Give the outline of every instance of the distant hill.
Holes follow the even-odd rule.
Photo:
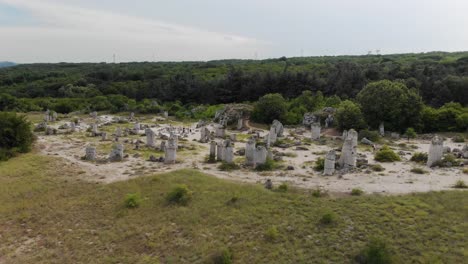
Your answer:
[[[0,68],[15,66],[16,64],[17,63],[5,61],[0,61]]]

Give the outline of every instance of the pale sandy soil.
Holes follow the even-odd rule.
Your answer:
[[[386,163],[374,162],[372,149],[359,143],[359,153],[365,155],[370,164],[379,163],[386,169],[382,172],[376,172],[366,169],[342,175],[324,176],[313,170],[313,162],[319,157],[324,157],[326,152],[332,148],[340,149],[342,141],[338,139],[334,140],[327,136],[327,145],[322,145],[313,142],[309,144],[302,140],[310,137],[310,131],[306,131],[303,135],[296,135],[308,150],[296,150],[294,146],[286,149],[274,147],[274,151],[293,153],[298,156],[292,157],[283,157],[282,164],[294,166],[294,170],[287,170],[283,169],[269,172],[257,172],[249,168],[243,168],[230,172],[223,172],[216,167],[220,164],[210,164],[203,162],[209,151],[209,143],[198,143],[200,133],[194,123],[184,125],[193,129],[186,139],[178,142],[186,147],[178,152],[178,164],[167,165],[163,163],[146,161],[148,155],[163,156],[161,152],[146,148],[143,143],[140,150],[133,150],[133,145],[125,143],[125,150],[130,156],[121,162],[91,162],[80,159],[84,156],[86,145],[91,144],[97,145],[97,154],[102,161],[108,156],[112,142],[108,141],[102,142],[99,137],[88,137],[84,129],[69,135],[61,134],[46,137],[43,133],[37,133],[38,137],[37,146],[42,154],[60,157],[64,160],[66,166],[74,166],[77,171],[77,178],[106,183],[125,180],[136,177],[186,168],[196,168],[204,172],[220,178],[251,183],[262,183],[268,178],[272,180],[275,185],[284,182],[296,187],[308,189],[321,188],[330,192],[343,193],[348,193],[354,188],[360,188],[367,193],[398,194],[452,189],[451,186],[458,180],[468,181],[468,175],[462,173],[462,167],[444,168],[431,169],[408,160],[413,152],[427,152],[430,144],[429,140],[396,141],[392,146],[397,152],[402,149],[395,144],[402,143],[409,145],[415,145],[418,149],[404,148],[407,155],[403,156],[401,162]],[[234,133],[238,134],[239,141],[235,143],[235,151],[244,147],[248,132],[232,131],[228,129],[227,134]],[[163,121],[155,121],[155,119],[140,120],[142,124],[159,125],[151,129],[156,131],[162,127],[169,126]],[[109,136],[114,131],[116,126],[133,128],[133,123],[119,125],[103,126],[99,128],[108,131]],[[447,140],[443,143],[453,149],[455,147],[461,149],[464,145]],[[427,174],[416,174],[409,171],[415,167],[420,167],[426,170]],[[93,120],[86,118],[82,123],[82,128],[86,128]],[[129,136],[128,139],[139,139],[145,142],[147,137],[141,136]],[[244,156],[235,156],[235,161],[240,164],[244,162]],[[292,139],[289,129],[285,129],[285,138]],[[52,126],[58,127],[62,123],[69,120],[63,120]],[[174,126],[182,126],[181,123],[170,122]],[[108,116],[102,118],[103,121],[112,119]],[[160,145],[161,139],[156,139],[156,144]],[[141,157],[134,157],[135,153],[140,153]],[[262,131],[261,135],[265,135],[268,131]]]

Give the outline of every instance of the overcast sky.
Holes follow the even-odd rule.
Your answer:
[[[205,60],[235,58],[259,59],[284,56],[302,56],[360,54],[378,50],[382,53],[398,53],[436,51],[457,51],[468,50],[468,0],[265,0],[61,0],[0,0],[0,61],[7,60],[21,63],[32,62],[111,62],[115,53],[117,62],[130,61],[156,61]]]

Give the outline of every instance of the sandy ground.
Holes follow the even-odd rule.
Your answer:
[[[67,165],[76,167],[78,178],[106,183],[125,180],[136,177],[186,168],[194,168],[220,178],[251,183],[263,183],[267,178],[272,180],[275,185],[284,182],[296,187],[310,189],[320,188],[335,193],[348,193],[354,188],[359,188],[367,193],[398,194],[452,189],[451,186],[458,180],[468,181],[468,175],[462,173],[462,167],[442,168],[431,169],[408,160],[414,152],[428,152],[430,140],[400,140],[393,142],[392,146],[397,152],[402,150],[407,154],[402,157],[402,162],[384,163],[376,162],[373,158],[372,148],[359,144],[358,153],[366,157],[370,164],[378,163],[386,169],[381,172],[376,172],[366,169],[342,175],[324,176],[313,170],[313,162],[319,157],[324,157],[326,152],[332,148],[340,149],[342,142],[338,139],[333,140],[324,134],[334,134],[328,130],[324,132],[323,137],[327,139],[326,144],[308,143],[305,139],[310,138],[310,131],[306,131],[301,135],[294,133],[295,137],[294,141],[301,140],[302,144],[308,150],[296,150],[295,146],[285,149],[274,147],[273,151],[284,152],[295,155],[283,157],[283,166],[293,166],[295,170],[281,170],[266,172],[257,172],[248,167],[229,172],[221,171],[216,167],[220,164],[211,164],[203,162],[209,151],[209,143],[199,143],[200,131],[195,128],[196,124],[187,124],[161,121],[140,117],[141,124],[150,124],[156,130],[166,127],[169,122],[172,126],[189,127],[193,130],[184,140],[178,142],[185,147],[177,152],[178,158],[178,163],[169,165],[163,163],[147,161],[148,155],[163,156],[161,152],[146,147],[142,144],[140,150],[134,150],[134,146],[130,143],[124,143],[126,152],[130,156],[121,162],[91,162],[80,159],[84,156],[86,145],[91,144],[97,146],[97,152],[100,160],[104,160],[109,154],[112,141],[100,141],[100,137],[90,137],[84,129],[71,134],[62,134],[47,136],[42,133],[37,133],[38,138],[37,145],[41,154],[61,157]],[[227,130],[227,134],[236,133],[239,141],[234,144],[235,151],[245,147],[245,142],[248,135],[248,131]],[[127,124],[113,124],[106,126],[101,126],[100,130],[107,131],[110,136],[117,126],[133,128],[133,122]],[[463,143],[455,143],[448,139],[443,144],[452,148],[463,148]],[[425,174],[416,174],[409,171],[415,167],[420,167],[428,172]],[[284,139],[293,141],[292,130],[286,128]],[[137,140],[146,141],[146,136],[128,136],[127,140]],[[80,126],[84,128],[94,121],[89,118],[85,118]],[[235,161],[240,164],[244,161],[244,156],[235,156]],[[70,120],[62,120],[51,126],[57,127]],[[110,116],[101,117],[101,122],[110,121]],[[416,146],[412,148],[397,145],[400,143]],[[156,139],[156,144],[160,145],[161,139]],[[267,131],[261,131],[261,135],[266,135]],[[119,142],[123,142],[126,138],[121,138]]]

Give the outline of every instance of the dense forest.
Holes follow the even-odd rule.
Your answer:
[[[449,53],[439,52],[431,53],[391,55],[283,58],[263,60],[230,60],[199,62],[153,62],[108,64],[104,63],[93,63],[25,64],[0,70],[0,93],[7,93],[18,98],[50,97],[87,98],[103,95],[112,95],[119,94],[138,101],[147,98],[156,98],[162,101],[180,101],[184,104],[189,103],[211,104],[250,101],[256,101],[260,97],[269,93],[280,93],[286,98],[298,97],[304,89],[314,92],[321,91],[325,96],[336,95],[343,99],[354,98],[367,83],[380,80],[403,80],[408,87],[416,89],[426,104],[437,107],[451,101],[468,105],[468,52]]]
[[[25,64],[0,69],[0,111],[41,111],[49,109],[64,113],[80,110],[136,111],[142,113],[157,113],[164,109],[179,117],[200,118],[191,111],[203,104],[211,115],[214,109],[207,106],[227,103],[271,101],[268,105],[282,108],[268,118],[263,109],[262,116],[253,114],[258,121],[269,122],[275,117],[287,124],[299,124],[304,113],[328,106],[342,109],[340,128],[355,126],[374,128],[383,120],[395,129],[403,130],[411,125],[419,131],[427,132],[444,130],[465,131],[468,125],[468,52],[431,52],[416,54],[282,58],[262,60],[225,60],[202,62],[176,62],[106,63]],[[358,112],[357,116],[348,116],[350,112]],[[346,118],[348,125],[341,124]]]

